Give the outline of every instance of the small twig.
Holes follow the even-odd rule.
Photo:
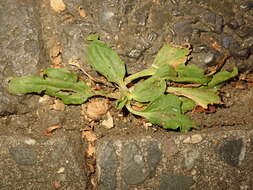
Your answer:
[[[83,72],[88,78],[94,82],[99,83],[101,83],[109,87],[116,87],[112,85],[112,84],[102,80],[97,79],[88,74],[80,65],[79,63],[78,65],[78,63],[74,61],[75,62],[68,63],[71,65],[75,66]]]

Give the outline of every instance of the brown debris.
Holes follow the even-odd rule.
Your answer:
[[[55,101],[54,99],[54,104],[52,105],[50,105],[50,109],[52,109],[58,111],[64,111],[65,109],[65,104],[60,100],[56,99]]]
[[[55,67],[59,67],[61,65],[62,61],[62,47],[60,43],[55,44],[52,48],[51,48],[49,53],[51,58],[52,65]]]
[[[81,7],[77,7],[79,8],[77,9],[79,13],[80,16],[84,18],[87,16],[87,12]]]
[[[45,136],[53,136],[53,134],[52,133],[57,129],[63,128],[61,127],[63,126],[55,125],[54,126],[48,127],[46,131]]]
[[[101,117],[107,113],[109,109],[109,100],[104,98],[92,98],[94,99],[90,99],[87,103],[82,105],[82,110],[84,115],[88,117],[89,119],[93,120],[97,120],[101,119]]]
[[[212,113],[216,112],[216,107],[213,105],[208,105],[208,108],[206,109],[201,106],[196,106],[193,110],[193,112],[200,113]]]
[[[207,72],[206,76],[210,76],[214,74],[222,68],[226,61],[229,57],[229,56],[230,55],[226,54],[222,56],[216,65],[208,68],[206,74]]]
[[[59,181],[55,181],[54,180],[53,185],[55,189],[60,189],[61,187],[61,183]]]

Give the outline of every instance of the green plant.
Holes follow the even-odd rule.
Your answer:
[[[218,94],[218,87],[225,81],[237,75],[238,72],[236,68],[231,72],[221,71],[211,76],[205,75],[203,70],[195,65],[186,65],[190,51],[189,47],[177,47],[169,45],[164,45],[158,53],[154,60],[152,67],[126,77],[125,64],[116,53],[95,35],[91,35],[87,39],[91,41],[87,48],[87,63],[91,65],[95,70],[104,76],[114,87],[114,92],[110,91],[94,90],[82,81],[78,80],[78,76],[63,68],[50,68],[45,70],[42,76],[31,75],[18,78],[11,78],[9,84],[9,91],[12,93],[42,93],[59,98],[66,104],[82,104],[89,98],[93,96],[103,96],[117,99],[116,105],[119,110],[125,107],[134,114],[148,119],[151,123],[156,124],[164,128],[175,129],[179,129],[184,132],[197,125],[190,118],[183,114],[191,110],[197,105],[207,108],[208,104],[219,104],[221,100]]]

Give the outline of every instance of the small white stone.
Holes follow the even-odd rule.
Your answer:
[[[195,144],[201,142],[203,139],[201,135],[197,134],[193,135],[189,137],[188,137],[182,141],[184,142],[182,143]]]
[[[194,168],[191,172],[191,176],[192,174],[193,176],[197,174],[197,172]]]
[[[64,167],[60,167],[57,172],[59,174],[64,173],[65,169]]]
[[[25,143],[29,145],[35,145],[36,144],[36,140],[30,138],[23,141],[25,142]]]

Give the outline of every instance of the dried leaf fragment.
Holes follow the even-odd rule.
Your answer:
[[[97,138],[94,132],[90,130],[88,131],[83,131],[82,134],[83,139],[84,138],[89,142],[94,142],[98,139]]]
[[[53,184],[54,188],[57,189],[61,188],[61,183],[58,181],[54,181]]]
[[[64,111],[65,109],[65,104],[61,101],[57,99],[55,101],[54,99],[54,104],[49,107],[52,109],[58,111]]]
[[[58,13],[59,13],[65,10],[66,9],[66,5],[64,4],[63,0],[50,0],[50,5],[53,10]]]
[[[80,16],[84,18],[85,16],[86,18],[87,14],[85,10],[81,7],[78,7],[78,11]]]
[[[53,134],[51,133],[57,129],[63,128],[61,127],[63,126],[55,125],[47,128],[45,136],[52,136]]]

